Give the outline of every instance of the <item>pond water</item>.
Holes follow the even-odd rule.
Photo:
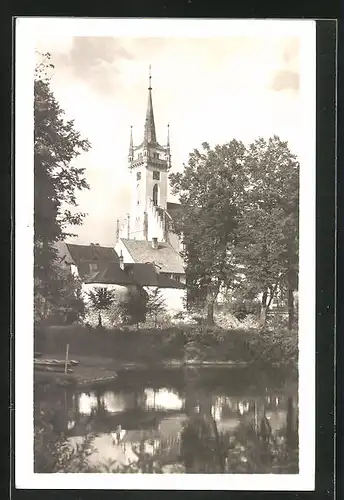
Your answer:
[[[298,473],[298,406],[296,381],[276,370],[269,374],[245,368],[173,369],[119,372],[118,378],[110,383],[93,389],[76,391],[70,389],[36,386],[35,391],[36,454],[35,459],[36,472],[85,472],[208,473]],[[56,456],[63,453],[63,443],[75,449],[82,444],[86,435],[91,439],[91,447],[87,451],[87,470],[83,461],[82,471],[76,459],[57,464]],[[50,455],[52,436],[60,442],[54,453],[53,461]],[[50,435],[45,441],[43,430],[44,424]]]

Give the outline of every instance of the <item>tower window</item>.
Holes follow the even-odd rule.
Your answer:
[[[137,172],[136,175],[137,180],[140,180],[141,178],[141,172]]]
[[[156,180],[160,180],[160,172],[158,171],[153,171],[153,179]]]
[[[153,203],[156,207],[158,204],[158,186],[156,183],[153,188]]]

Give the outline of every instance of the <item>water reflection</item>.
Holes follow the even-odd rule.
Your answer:
[[[88,458],[90,465],[101,467],[103,472],[115,472],[121,467],[137,464],[141,472],[168,472],[173,464],[188,472],[289,472],[278,466],[287,449],[297,448],[297,394],[273,386],[253,389],[252,384],[248,388],[242,387],[240,396],[230,387],[202,383],[202,373],[198,378],[185,376],[185,387],[173,387],[173,382],[160,387],[152,387],[139,373],[128,386],[127,380],[120,380],[104,389],[76,393],[66,390],[42,392],[36,391],[35,415],[49,412],[53,415],[50,422],[57,432],[64,435],[66,440],[74,446],[81,442],[85,434],[94,433],[94,451]],[[295,462],[290,472],[298,472]],[[158,462],[160,469],[155,471]],[[222,369],[221,377],[225,376]]]
[[[182,410],[184,404],[184,400],[180,397],[177,392],[171,390],[166,388],[158,389],[159,390],[149,388],[144,390],[144,392],[146,399],[146,408],[149,409],[177,410]]]

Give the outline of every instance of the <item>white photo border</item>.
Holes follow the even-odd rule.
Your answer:
[[[16,18],[15,31],[15,252],[15,443],[15,487],[22,489],[112,489],[244,490],[287,491],[314,491],[315,473],[315,235],[316,205],[315,190],[316,166],[315,162],[316,144],[316,44],[316,22],[311,20],[241,20],[163,19]],[[33,210],[34,204],[33,159],[33,89],[36,37],[57,37],[61,34],[75,36],[193,37],[250,36],[282,34],[299,37],[301,44],[300,81],[300,92],[303,105],[303,118],[304,150],[300,156],[300,261],[299,284],[299,473],[294,475],[272,474],[248,476],[243,474],[196,475],[178,474],[168,475],[118,474],[83,474],[36,474],[33,468],[33,246]]]

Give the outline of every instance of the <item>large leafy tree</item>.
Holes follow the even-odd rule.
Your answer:
[[[67,266],[63,266],[56,262],[51,263],[50,278],[45,285],[45,297],[39,293],[41,287],[39,282],[35,294],[35,320],[38,322],[45,319],[48,315],[50,322],[56,324],[70,324],[78,321],[84,318],[85,312],[85,305],[82,294],[82,284],[80,279],[72,274]]]
[[[45,54],[36,70],[34,85],[34,237],[35,259],[35,288],[36,308],[39,302],[43,303],[43,317],[48,314],[56,292],[52,283],[56,274],[56,256],[55,243],[62,240],[71,235],[67,229],[71,226],[77,226],[81,224],[85,214],[73,211],[77,204],[76,194],[80,190],[89,188],[84,175],[84,169],[76,166],[74,161],[80,154],[89,150],[91,144],[81,137],[80,133],[75,129],[73,120],[66,120],[64,112],[55,98],[51,88],[50,81],[46,71],[51,67],[49,54]]]
[[[233,249],[237,224],[237,218],[243,199],[243,186],[245,181],[244,168],[246,153],[245,146],[240,142],[233,140],[227,144],[219,145],[212,149],[207,143],[203,143],[200,151],[196,149],[190,154],[188,163],[182,173],[171,174],[170,179],[173,193],[178,194],[183,209],[174,221],[174,231],[182,237],[184,245],[183,256],[186,262],[186,275],[189,300],[197,300],[206,307],[207,320],[209,324],[214,323],[214,304],[222,286],[226,286],[234,279],[236,272]]]
[[[287,143],[274,136],[267,141],[261,138],[252,143],[249,147],[245,165],[247,179],[243,207],[238,216],[236,256],[243,265],[243,278],[240,286],[251,296],[261,293],[261,323],[265,324],[267,311],[278,290],[287,294],[289,311],[289,328],[291,329],[294,319],[294,306],[293,295],[297,287],[298,265],[298,240],[299,184],[299,164],[296,158],[290,151]]]

